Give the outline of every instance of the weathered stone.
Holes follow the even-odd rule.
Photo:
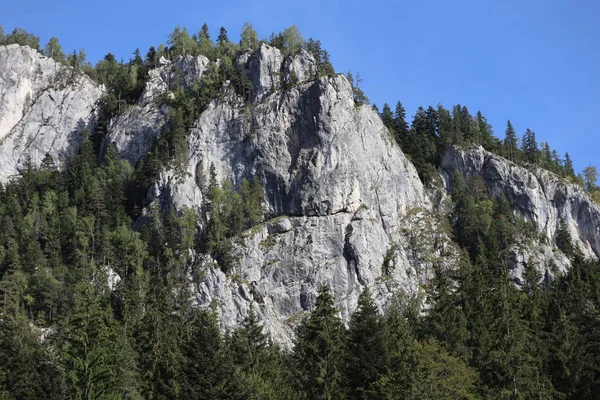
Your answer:
[[[104,145],[113,144],[121,156],[134,164],[149,150],[153,140],[160,135],[161,128],[165,121],[167,109],[160,101],[160,96],[167,94],[171,91],[183,88],[188,88],[195,84],[200,84],[200,80],[208,69],[210,62],[205,56],[185,56],[179,57],[173,62],[161,57],[159,61],[159,67],[150,71],[146,87],[138,103],[111,121],[108,131],[108,135]]]
[[[527,220],[533,222],[550,243],[554,243],[562,218],[576,245],[585,256],[597,258],[600,254],[600,208],[581,187],[570,183],[565,179],[539,167],[523,168],[501,157],[485,151],[483,148],[461,149],[450,146],[443,155],[441,165],[446,173],[449,186],[451,174],[456,170],[465,176],[481,176],[493,196],[504,195],[515,212]]]
[[[47,152],[60,166],[64,163],[81,142],[81,133],[84,128],[92,128],[95,120],[96,102],[103,95],[103,90],[86,76],[70,68],[43,56],[35,50],[27,46],[9,45],[0,47],[0,161],[0,181],[5,181],[18,173],[17,169],[29,160],[36,166],[40,164]]]
[[[287,60],[277,48],[263,44],[254,52],[244,52],[233,64],[248,75],[254,87],[248,103],[235,93],[230,83],[224,82],[221,93],[200,116],[188,134],[189,153],[185,173],[163,170],[148,194],[148,201],[163,207],[189,207],[202,211],[212,166],[219,181],[230,180],[237,189],[244,179],[258,178],[265,190],[265,211],[270,220],[235,237],[233,271],[225,275],[209,255],[197,253],[190,281],[195,306],[215,308],[219,313],[223,330],[239,326],[252,308],[269,334],[284,345],[291,345],[294,327],[314,305],[320,285],[329,285],[343,319],[348,320],[364,287],[370,287],[377,304],[383,311],[393,296],[420,297],[420,286],[431,278],[436,269],[456,268],[459,251],[449,237],[448,227],[443,220],[451,208],[448,196],[451,175],[456,169],[465,176],[481,176],[493,196],[505,195],[517,214],[534,223],[544,237],[518,241],[507,262],[516,283],[520,283],[525,265],[536,265],[547,279],[567,269],[570,262],[553,244],[562,217],[578,248],[589,257],[600,256],[600,209],[581,189],[546,171],[519,167],[480,148],[464,150],[450,147],[442,157],[443,183],[425,190],[414,168],[390,136],[376,112],[368,106],[354,104],[351,85],[343,75],[315,77],[316,63],[312,55],[303,50]],[[24,46],[0,46],[0,182],[15,174],[18,165],[29,157],[37,164],[46,152],[63,161],[79,142],[78,131],[94,122],[94,104],[103,91],[86,78]],[[111,122],[106,143],[114,143],[120,155],[135,164],[159,134],[167,111],[159,99],[171,91],[196,85],[210,66],[207,58],[186,56],[172,62],[161,58],[158,67],[150,72],[147,87],[139,102]]]
[[[190,153],[187,173],[180,177],[170,170],[163,173],[156,191],[161,202],[199,210],[212,165],[220,182],[229,179],[237,188],[244,179],[258,177],[265,189],[266,210],[275,219],[245,233],[237,241],[233,271],[228,278],[208,259],[202,282],[196,286],[195,299],[198,306],[217,305],[224,330],[232,328],[243,320],[252,304],[258,317],[264,321],[266,330],[282,343],[290,344],[294,325],[302,314],[313,307],[319,287],[324,284],[329,285],[343,317],[347,320],[355,308],[359,295],[366,286],[372,287],[375,300],[384,309],[390,298],[400,292],[410,297],[418,294],[419,285],[433,273],[433,266],[442,265],[435,258],[449,240],[441,230],[415,169],[391,138],[376,112],[367,106],[354,104],[351,86],[343,75],[308,80],[314,73],[314,59],[305,51],[285,62],[277,49],[264,45],[248,60],[249,75],[254,78],[255,100],[248,105],[229,91],[226,100],[215,100],[200,117],[188,137]],[[280,81],[271,81],[271,71],[292,71],[301,79],[307,79],[286,90],[281,89]],[[417,245],[417,241],[435,233],[442,238],[436,245]]]

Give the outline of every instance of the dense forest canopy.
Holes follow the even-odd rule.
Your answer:
[[[566,230],[560,231],[555,244],[572,262],[571,270],[553,280],[543,280],[534,265],[527,265],[522,282],[512,282],[507,266],[508,251],[520,237],[531,235],[535,228],[513,214],[505,198],[493,198],[479,179],[454,175],[448,224],[461,253],[459,266],[436,269],[435,278],[423,286],[424,297],[410,300],[399,293],[383,313],[366,287],[348,324],[341,320],[328,287],[321,287],[314,309],[296,323],[294,348],[281,348],[266,336],[253,311],[237,330],[222,333],[214,309],[198,310],[190,302],[190,281],[201,275],[203,266],[195,262],[195,253],[210,253],[226,273],[232,273],[232,239],[264,221],[264,190],[256,178],[234,187],[230,181],[218,182],[213,171],[202,189],[208,193],[201,215],[190,209],[161,209],[148,205],[145,194],[163,168],[185,171],[187,148],[186,133],[227,80],[246,101],[251,88],[250,78],[232,65],[239,52],[255,50],[263,41],[280,49],[286,57],[304,49],[312,54],[317,63],[314,79],[336,73],[318,39],[304,40],[295,25],[261,40],[250,24],[243,25],[240,43],[232,42],[223,26],[214,41],[205,23],[197,34],[177,26],[166,42],[143,53],[136,49],[130,61],[117,60],[109,53],[93,67],[87,62],[83,49],[66,55],[55,37],[41,48],[39,38],[19,28],[7,34],[0,28],[0,44],[25,44],[106,86],[96,131],[82,133],[85,139],[65,169],[59,170],[50,156],[38,167],[26,163],[18,178],[0,187],[0,399],[74,398],[181,399],[247,398],[258,399],[594,399],[600,389],[600,264],[579,254]],[[389,132],[412,161],[424,183],[435,184],[441,155],[448,145],[479,146],[529,168],[542,167],[584,187],[596,200],[600,195],[594,166],[577,175],[568,154],[561,158],[547,143],[538,144],[535,133],[528,129],[520,138],[508,120],[503,140],[496,137],[481,112],[471,114],[465,106],[419,108],[409,124],[401,101],[394,108],[384,104],[380,115]],[[148,154],[135,165],[120,159],[112,146],[100,158],[100,144],[110,120],[140,99],[150,70],[156,67],[161,57],[172,59],[186,55],[205,55],[212,63],[203,83],[160,98],[169,109],[166,122]],[[348,73],[357,105],[370,102],[360,88],[360,76]]]

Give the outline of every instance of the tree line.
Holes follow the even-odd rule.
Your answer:
[[[528,128],[520,138],[509,120],[506,122],[505,136],[502,140],[495,136],[492,127],[480,111],[473,116],[465,106],[458,104],[449,110],[440,105],[436,107],[430,106],[426,109],[419,106],[409,126],[405,109],[399,100],[394,110],[385,103],[380,114],[382,120],[391,133],[394,139],[413,162],[423,182],[428,183],[436,176],[442,155],[447,146],[454,145],[465,147],[473,145],[481,146],[486,150],[492,152],[520,165],[527,166],[538,166],[555,173],[588,190],[596,201],[600,200],[597,183],[597,172],[595,167],[589,166],[581,173],[576,174],[570,154],[566,153],[563,158],[545,142],[538,143],[535,132]]]

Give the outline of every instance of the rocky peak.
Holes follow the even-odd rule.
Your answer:
[[[288,87],[292,85],[314,79],[317,68],[314,57],[310,53],[303,49],[293,56],[286,58],[278,48],[269,45],[265,43],[261,43],[260,47],[253,53],[244,53],[238,58],[237,65],[245,66],[247,72],[253,86],[253,92],[251,96],[251,101],[256,102],[261,102],[270,94],[284,86]]]
[[[280,88],[280,80],[281,68],[284,58],[280,50],[261,42],[260,47],[252,55],[248,60],[247,65],[248,74],[253,86],[253,91],[251,97],[251,101],[256,102],[261,102],[269,93]]]
[[[103,90],[85,75],[42,55],[37,51],[27,46],[9,45],[0,47],[0,160],[0,181],[5,181],[18,173],[17,168],[30,159],[34,165],[39,165],[47,152],[57,162],[62,165],[80,141],[80,133],[83,129],[92,127],[95,119],[96,103],[103,94]]]
[[[157,68],[150,70],[146,87],[139,102],[111,121],[105,146],[111,143],[116,147],[121,157],[135,164],[139,158],[147,153],[154,138],[160,134],[160,129],[165,120],[166,107],[160,104],[159,97],[171,91],[183,88],[188,88],[200,81],[209,68],[210,60],[202,55],[195,57],[188,55],[179,57],[173,61],[161,57]]]
[[[441,247],[448,239],[441,229],[415,169],[395,143],[374,109],[354,104],[351,85],[343,75],[300,81],[291,87],[271,86],[271,81],[258,79],[255,101],[245,104],[242,98],[213,101],[188,133],[189,163],[185,175],[165,170],[153,192],[161,201],[179,208],[186,206],[200,210],[212,165],[220,182],[228,179],[237,187],[244,178],[258,177],[265,190],[266,209],[273,219],[243,234],[236,242],[235,261],[231,275],[224,275],[209,257],[202,258],[202,279],[194,285],[196,305],[218,304],[223,328],[231,328],[243,321],[252,306],[270,333],[283,343],[290,343],[294,319],[312,307],[320,284],[330,285],[344,317],[348,318],[356,306],[358,297],[366,285],[373,287],[379,305],[383,308],[399,288],[412,296],[417,294],[420,282],[433,272],[432,264],[441,262]],[[258,77],[266,77],[273,64],[269,60],[279,60],[279,50],[263,45],[248,63]],[[309,53],[301,53],[282,68],[302,76],[311,66]],[[436,235],[440,240],[425,241],[425,235]],[[439,248],[428,243],[440,243]]]
[[[149,77],[140,103],[146,103],[153,100],[158,96],[172,90],[189,87],[200,80],[208,68],[210,61],[207,57],[201,55],[194,57],[190,55],[180,56],[173,61],[168,60],[163,57],[160,58],[158,67],[149,71]]]

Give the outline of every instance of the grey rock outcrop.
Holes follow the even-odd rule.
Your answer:
[[[189,163],[185,175],[165,170],[153,192],[163,203],[200,209],[212,165],[219,181],[229,180],[238,188],[244,178],[258,177],[265,189],[266,210],[274,219],[243,234],[237,240],[233,272],[227,277],[205,255],[193,295],[198,306],[214,306],[219,310],[223,327],[232,328],[244,320],[251,306],[264,322],[265,329],[282,343],[290,344],[292,328],[301,315],[312,308],[320,285],[328,284],[345,319],[356,307],[358,296],[367,285],[373,288],[378,305],[384,309],[391,297],[401,292],[409,296],[419,295],[419,285],[433,273],[433,267],[452,262],[456,255],[434,214],[429,200],[414,168],[391,138],[376,112],[367,106],[358,106],[354,103],[351,86],[343,75],[309,80],[314,61],[308,53],[302,52],[292,60],[285,61],[277,49],[264,45],[248,60],[249,76],[253,77],[255,100],[248,105],[230,89],[204,111],[188,135]],[[286,90],[281,89],[288,73],[293,70],[297,78],[307,79]],[[272,71],[284,71],[283,75],[273,76]],[[433,240],[422,240],[429,234]]]
[[[223,329],[233,329],[247,317],[251,307],[264,324],[265,330],[284,346],[292,343],[293,329],[314,304],[320,285],[330,286],[343,318],[347,320],[356,307],[359,294],[369,286],[378,305],[383,310],[395,296],[423,297],[422,288],[437,268],[455,268],[460,252],[450,239],[444,215],[452,208],[448,196],[452,172],[481,177],[493,196],[505,195],[515,212],[535,225],[542,235],[513,247],[509,267],[517,284],[527,263],[538,264],[548,277],[569,267],[569,261],[553,244],[562,219],[578,247],[588,257],[600,257],[600,209],[582,189],[549,172],[539,169],[525,169],[480,148],[449,148],[442,157],[440,184],[425,190],[413,165],[397,146],[377,114],[370,106],[354,104],[352,87],[343,75],[316,78],[317,65],[312,55],[303,50],[292,57],[286,57],[276,48],[263,44],[255,51],[243,53],[233,65],[248,76],[253,86],[247,102],[225,81],[220,94],[202,113],[188,133],[187,169],[162,171],[147,197],[162,207],[190,207],[202,213],[212,168],[221,183],[227,179],[238,189],[244,179],[258,178],[265,190],[265,212],[269,220],[233,238],[234,262],[231,271],[226,275],[208,254],[195,254],[190,281],[194,305],[217,309]],[[104,91],[88,79],[24,46],[3,46],[0,55],[0,181],[8,179],[27,158],[38,164],[46,152],[63,162],[81,140],[78,131],[94,124],[94,106]],[[161,99],[175,89],[193,87],[213,67],[207,58],[186,56],[172,61],[161,59],[158,67],[149,73],[147,86],[138,103],[111,121],[105,145],[113,143],[122,157],[135,164],[148,151],[153,139],[159,135],[168,110]],[[119,279],[118,274],[108,271],[113,283]]]
[[[504,195],[515,212],[526,220],[533,222],[546,239],[548,244],[552,246],[563,219],[576,245],[585,256],[596,258],[600,255],[600,206],[594,202],[583,189],[548,171],[537,167],[523,168],[503,158],[486,151],[482,148],[462,149],[455,147],[449,147],[444,154],[441,165],[446,174],[449,183],[451,174],[458,170],[464,176],[481,176],[493,196]]]
[[[103,93],[102,89],[86,76],[70,68],[43,56],[35,50],[25,46],[9,45],[0,47],[0,161],[0,181],[5,181],[18,173],[17,168],[29,159],[35,165],[39,165],[47,152],[59,165],[63,163],[77,146],[81,139],[80,132],[85,128],[90,128],[94,125],[96,103]]]
[[[162,57],[159,61],[159,66],[149,72],[148,80],[144,91],[139,101],[125,112],[112,120],[108,129],[108,135],[104,145],[111,143],[115,146],[121,157],[135,164],[139,158],[147,153],[154,138],[158,137],[165,121],[167,108],[159,102],[159,97],[179,88],[188,88],[195,84],[199,84],[202,77],[209,67],[210,61],[205,56],[185,56],[179,57],[174,61],[169,61]]]

